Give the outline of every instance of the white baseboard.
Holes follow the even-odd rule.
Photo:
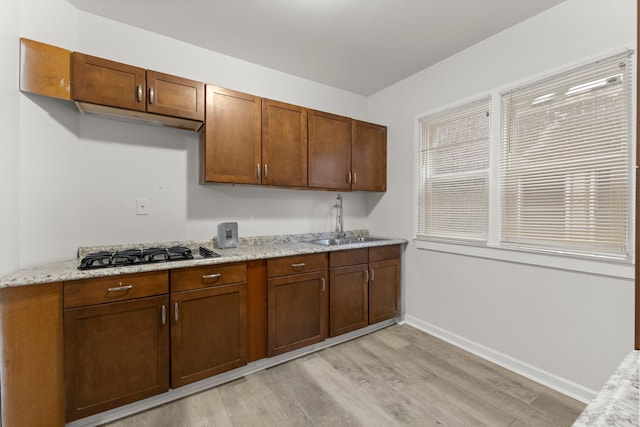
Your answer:
[[[458,335],[409,315],[405,315],[403,322],[420,330],[425,332],[507,369],[584,403],[589,403],[598,392],[571,381],[553,374],[534,366]]]

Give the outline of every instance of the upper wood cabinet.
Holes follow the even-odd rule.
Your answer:
[[[104,59],[80,53],[73,52],[73,73],[74,79],[72,96],[74,100],[139,111],[146,111],[146,88],[145,69]]]
[[[71,96],[71,58],[72,52],[68,50],[23,38],[20,41],[20,90],[41,95],[70,100]]]
[[[158,72],[156,71],[146,70],[147,98],[147,112],[191,119],[201,121],[205,121],[205,87],[204,83],[199,82],[180,77]]]
[[[83,110],[104,114],[117,114],[117,111],[91,107],[93,105],[146,113],[157,114],[158,124],[168,124],[178,127],[199,129],[200,124],[191,124],[187,122],[171,121],[163,122],[159,117],[164,116],[190,120],[200,123],[204,121],[205,89],[204,83],[194,81],[113,61],[80,53],[72,52],[73,75],[72,96]],[[129,117],[143,120],[154,121],[154,116],[137,116],[131,113]]]
[[[211,85],[206,85],[206,122],[204,131],[201,135],[200,150],[200,183],[220,182],[225,183],[261,184],[261,116],[262,112],[261,98],[251,95]]]
[[[355,120],[345,117],[313,110],[309,110],[308,128],[309,132],[309,187],[335,190],[386,191],[386,127],[374,124]]]
[[[308,187],[326,189],[348,191],[351,187],[351,156],[352,120],[346,117],[313,110],[308,110]]]
[[[262,183],[275,186],[296,187],[307,187],[307,108],[267,99],[262,99]]]
[[[386,190],[387,138],[387,130],[386,126],[353,120],[352,129],[352,172],[353,174],[351,188],[352,190],[373,191],[381,192]]]
[[[387,127],[256,96],[97,57],[63,49],[26,39],[21,39],[20,90],[75,101],[81,111],[124,120],[199,131],[204,124],[205,130],[200,133],[200,183],[221,183],[266,185],[291,188],[307,188],[337,191],[386,191]]]

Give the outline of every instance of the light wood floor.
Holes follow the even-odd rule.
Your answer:
[[[584,408],[584,404],[504,369],[409,326],[395,325],[380,331],[251,375],[227,384],[110,424],[109,427],[158,426],[179,427],[212,426],[331,426],[476,426],[570,426]]]

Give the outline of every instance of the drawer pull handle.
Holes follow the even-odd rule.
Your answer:
[[[217,279],[221,277],[221,274],[219,273],[216,273],[214,274],[203,275],[202,278],[204,280],[206,280]]]
[[[138,102],[142,102],[143,98],[143,89],[141,84],[137,85],[137,89],[136,98]]]
[[[124,291],[132,289],[134,287],[131,285],[122,285],[122,283],[120,282],[118,287],[111,287],[106,290],[109,292],[113,292]]]
[[[326,289],[326,282],[325,278],[321,278],[322,282],[322,293],[324,293]]]
[[[149,104],[154,104],[155,102],[155,92],[153,87],[152,87],[150,88],[149,89]]]
[[[300,268],[304,268],[306,265],[306,263],[299,263],[295,264],[291,264],[291,266],[293,269]]]
[[[178,304],[179,303],[175,302],[174,307],[175,321],[177,322],[179,318],[179,311]]]
[[[162,306],[161,316],[162,314],[162,325],[165,325],[166,323],[166,308],[164,304]]]

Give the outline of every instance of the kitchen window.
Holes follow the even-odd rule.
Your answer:
[[[502,97],[502,131],[500,177],[501,213],[501,246],[621,259],[630,259],[630,227],[631,109],[631,83],[629,54],[611,58],[505,93]]]
[[[632,278],[633,240],[633,123],[632,52],[621,54],[513,89],[506,87],[489,91],[489,95],[481,100],[437,113],[417,116],[417,213],[416,246],[422,249],[628,278]]]
[[[418,209],[418,237],[451,240],[463,240],[486,243],[488,226],[489,142],[490,130],[490,99],[487,98],[419,119],[420,133],[419,163],[418,170],[420,182]]]

